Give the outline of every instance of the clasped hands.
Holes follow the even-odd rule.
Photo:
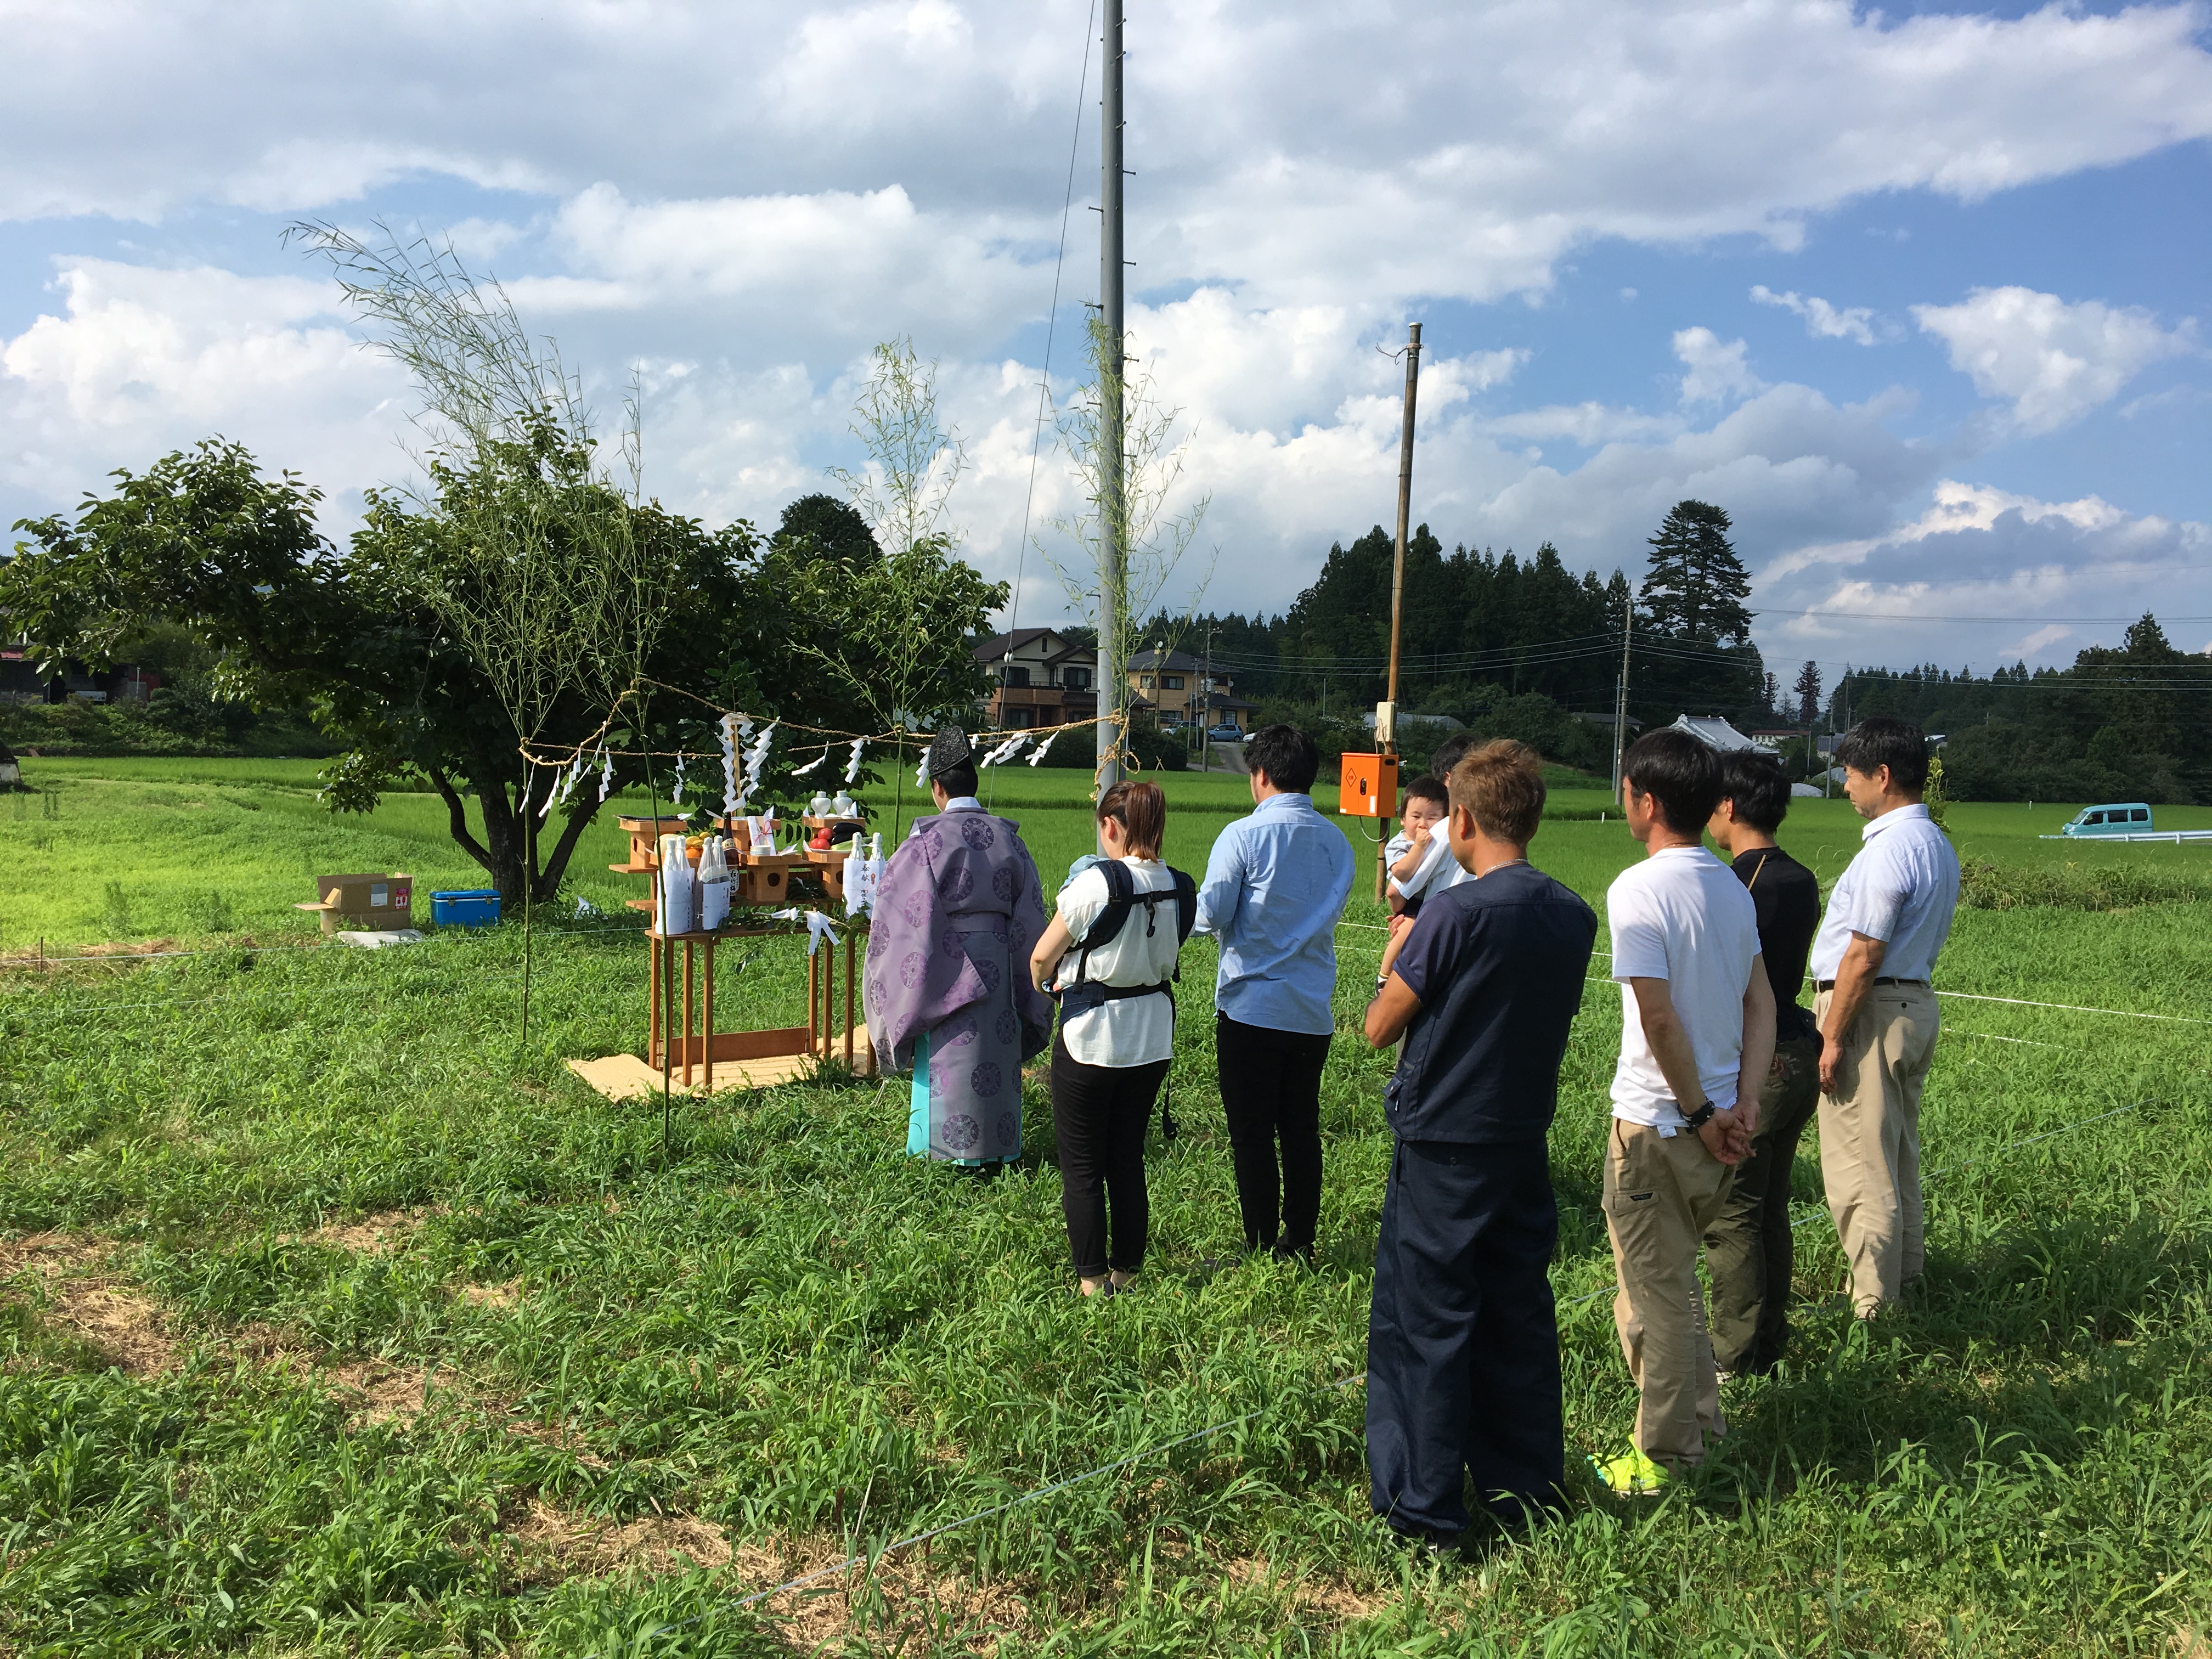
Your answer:
[[[1741,1164],[1750,1155],[1752,1136],[1755,1129],[1756,1106],[1746,1110],[1716,1110],[1715,1114],[1695,1131],[1705,1148],[1717,1161],[1731,1167]]]

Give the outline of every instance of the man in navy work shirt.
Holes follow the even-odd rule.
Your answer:
[[[1332,1000],[1337,977],[1333,935],[1354,878],[1354,856],[1342,830],[1315,810],[1309,794],[1320,764],[1314,739],[1287,724],[1256,732],[1244,750],[1255,810],[1226,827],[1214,842],[1197,896],[1194,931],[1213,934],[1220,947],[1216,1006],[1218,1068],[1247,1248],[1308,1261],[1313,1257],[1322,1182],[1318,1093],[1334,1025]]]
[[[1527,864],[1524,849],[1539,826],[1546,791],[1535,751],[1498,739],[1466,754],[1450,775],[1449,845],[1474,880],[1442,890],[1426,902],[1367,1013],[1364,1035],[1377,1048],[1405,1036],[1405,1047],[1385,1098],[1396,1143],[1381,1218],[1370,1317],[1367,1424],[1372,1505],[1394,1529],[1408,1538],[1449,1545],[1472,1522],[1462,1487],[1469,1475],[1489,1514],[1512,1525],[1556,1502],[1564,1474],[1563,1390],[1553,1300],[1546,1272],[1558,1231],[1546,1143],[1571,1024],[1582,1000],[1597,926],[1593,910],[1573,891]]]

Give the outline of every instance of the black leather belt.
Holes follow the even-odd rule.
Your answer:
[[[1926,988],[1929,982],[1921,979],[1905,979],[1886,976],[1875,978],[1872,982],[1875,987],[1900,985]],[[1815,981],[1815,992],[1826,992],[1832,990],[1837,982],[1833,980]]]

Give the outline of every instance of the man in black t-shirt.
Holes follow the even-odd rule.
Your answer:
[[[1722,756],[1723,798],[1707,830],[1749,890],[1756,909],[1759,945],[1777,1008],[1775,1054],[1760,1096],[1750,1154],[1736,1169],[1729,1194],[1704,1239],[1713,1288],[1710,1324],[1716,1364],[1722,1374],[1765,1375],[1773,1370],[1784,1352],[1794,1257],[1788,1198],[1797,1142],[1818,1106],[1820,1037],[1810,1015],[1798,1005],[1808,952],[1820,919],[1820,889],[1814,873],[1778,848],[1774,836],[1787,811],[1790,787],[1778,763],[1756,752],[1734,752]]]
[[[1376,1048],[1406,1038],[1385,1101],[1395,1146],[1381,1219],[1370,1318],[1366,1425],[1373,1508],[1402,1536],[1443,1545],[1472,1523],[1463,1492],[1468,1476],[1489,1514],[1512,1525],[1555,1504],[1565,1473],[1561,1375],[1554,1308],[1547,1272],[1558,1231],[1546,1143],[1571,1024],[1581,1002],[1596,929],[1595,915],[1574,892],[1527,865],[1524,852],[1539,823],[1546,793],[1536,754],[1508,739],[1467,753],[1449,775],[1449,846],[1474,881],[1441,890],[1426,901],[1367,1012],[1364,1035]]]

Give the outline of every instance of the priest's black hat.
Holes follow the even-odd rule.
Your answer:
[[[927,773],[930,777],[936,778],[972,762],[973,750],[967,734],[958,726],[946,726],[936,731],[927,754]]]

